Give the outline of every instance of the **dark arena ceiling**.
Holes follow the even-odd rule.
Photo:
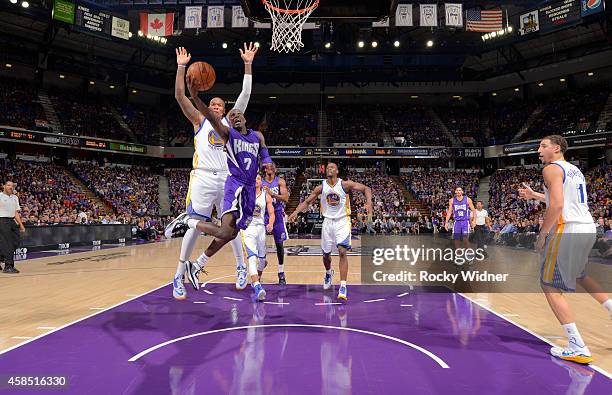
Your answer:
[[[68,70],[93,78],[120,80],[128,78],[165,89],[172,85],[175,64],[174,47],[183,45],[198,59],[205,59],[215,66],[219,79],[229,82],[240,81],[242,72],[238,49],[244,41],[257,41],[262,45],[256,61],[258,81],[286,84],[305,82],[351,83],[421,81],[479,81],[501,75],[610,50],[612,41],[610,7],[605,12],[576,20],[551,32],[521,36],[518,32],[519,14],[552,2],[514,1],[463,1],[464,10],[474,7],[488,9],[501,7],[505,26],[512,26],[514,31],[498,39],[483,40],[483,34],[462,29],[440,26],[433,28],[416,26],[373,28],[370,20],[332,19],[319,21],[317,27],[303,32],[304,49],[290,55],[270,52],[271,30],[253,28],[231,29],[231,6],[241,5],[240,1],[176,0],[101,0],[90,2],[77,0],[77,3],[96,6],[130,21],[130,31],[134,34],[129,40],[105,39],[79,31],[72,26],[52,19],[53,0],[32,0],[27,9],[6,0],[0,0],[0,61],[22,63],[49,70]],[[184,29],[184,5],[223,5],[230,9],[229,24],[226,15],[226,28],[210,29]],[[174,32],[164,44],[138,36],[139,12],[176,12]],[[356,44],[360,41],[365,42],[362,49]],[[433,41],[431,48],[426,45],[427,41]],[[374,48],[371,44],[374,40],[378,45]]]

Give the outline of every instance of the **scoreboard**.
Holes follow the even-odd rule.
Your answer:
[[[73,25],[75,30],[109,40],[113,37],[128,40],[130,33],[130,24],[129,20],[113,15],[110,11],[89,3],[75,3],[69,0],[54,0],[52,15],[52,19]]]
[[[78,29],[90,34],[99,35],[105,38],[111,36],[111,31],[112,15],[104,10],[89,5],[77,4],[75,15],[75,27]]]

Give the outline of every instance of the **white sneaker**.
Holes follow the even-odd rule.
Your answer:
[[[186,299],[187,295],[186,289],[185,289],[182,277],[175,277],[173,280],[173,297],[177,300],[182,300]]]
[[[551,355],[558,358],[569,361],[585,364],[592,363],[593,359],[587,347],[585,347],[580,350],[573,350],[568,348],[552,347],[550,350]]]
[[[332,280],[334,272],[334,270],[332,269],[330,274],[329,275],[326,271],[324,279],[323,289],[326,290],[330,289],[332,285]]]
[[[244,290],[247,286],[247,274],[246,269],[238,269],[237,271],[236,284],[236,289],[239,290]]]
[[[177,217],[166,226],[164,233],[165,238],[171,239],[173,235],[182,229],[185,229],[187,219],[189,219],[189,215],[185,212]]]

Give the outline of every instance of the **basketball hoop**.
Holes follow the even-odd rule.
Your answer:
[[[309,16],[318,6],[320,0],[261,0],[272,19],[272,31],[273,29],[271,50],[289,53],[300,49],[304,46],[301,35],[303,26]]]

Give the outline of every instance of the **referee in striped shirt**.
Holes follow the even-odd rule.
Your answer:
[[[20,272],[14,266],[14,253],[19,244],[20,237],[19,232],[24,233],[25,229],[19,213],[21,209],[19,203],[18,197],[14,193],[14,183],[11,181],[7,181],[2,185],[3,189],[0,193],[0,254],[4,257],[5,266],[2,273],[16,274]]]

